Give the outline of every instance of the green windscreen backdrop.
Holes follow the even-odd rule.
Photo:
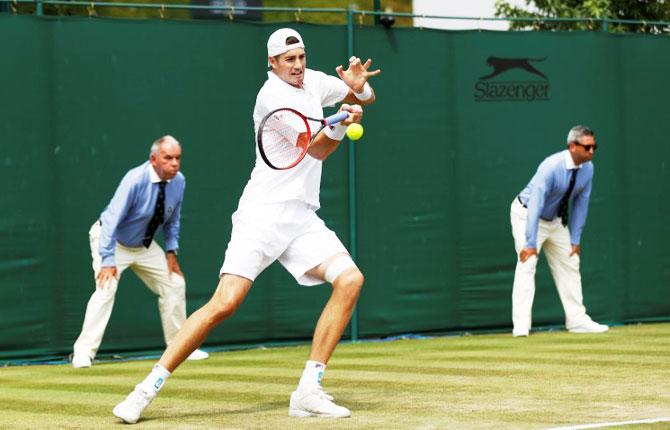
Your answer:
[[[355,145],[355,236],[358,263],[367,278],[358,307],[358,335],[365,338],[402,334],[509,328],[511,324],[511,290],[516,259],[509,220],[509,204],[529,180],[544,157],[563,149],[569,127],[585,123],[596,130],[595,176],[589,215],[582,239],[582,275],[585,306],[594,320],[613,323],[670,320],[670,266],[668,213],[669,163],[670,38],[598,33],[464,32],[354,27],[354,52],[383,70],[373,81],[378,101],[364,111],[365,136]],[[265,42],[276,26],[226,22],[128,21],[72,18],[56,19],[1,15],[0,40],[5,41],[0,62],[0,182],[2,189],[0,204],[0,359],[64,357],[70,351],[82,324],[86,304],[94,288],[87,232],[107,204],[125,171],[146,161],[152,140],[172,133],[183,145],[182,170],[187,179],[179,258],[187,279],[187,312],[202,306],[213,294],[231,229],[230,219],[255,161],[252,112],[257,92],[266,78]],[[204,346],[223,346],[309,339],[331,287],[302,288],[276,262],[260,276],[239,312],[212,332]],[[163,347],[157,302],[129,269],[123,275],[100,353],[156,351]],[[319,216],[351,247],[348,150],[343,146],[324,165]],[[307,42],[308,66],[332,74],[347,58],[347,27],[294,25]],[[536,326],[563,324],[563,310],[545,262],[539,262],[533,320]]]

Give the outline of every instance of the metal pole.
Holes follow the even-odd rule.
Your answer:
[[[355,142],[349,139],[348,144],[349,194],[349,234],[350,252],[353,259],[357,261],[357,236],[356,217],[357,213],[356,208],[356,175]],[[347,18],[347,57],[354,55],[353,38],[353,11],[349,7]],[[351,338],[352,342],[358,341],[358,307],[355,306],[350,323],[351,327]]]
[[[607,33],[608,31],[608,21],[606,18],[602,18],[601,21],[601,31]]]
[[[374,0],[373,3],[373,8],[374,12],[381,12],[381,0]],[[380,24],[380,15],[375,13],[374,18],[374,22],[375,26]]]
[[[42,0],[37,0],[36,3],[36,7],[35,14],[38,16],[42,16],[43,14],[43,5]]]

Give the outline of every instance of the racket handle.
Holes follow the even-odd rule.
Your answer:
[[[332,125],[340,122],[348,118],[348,112],[339,112],[324,119],[324,123],[327,125]]]

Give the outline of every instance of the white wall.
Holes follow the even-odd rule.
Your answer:
[[[446,16],[459,17],[494,17],[495,6],[495,0],[413,0],[413,13],[420,15]],[[507,21],[454,20],[441,19],[435,18],[414,18],[414,26],[419,27],[458,30],[465,29],[507,30],[510,27]],[[524,0],[511,0],[510,3],[517,6],[527,7]]]

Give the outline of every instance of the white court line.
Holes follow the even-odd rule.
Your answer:
[[[637,424],[651,423],[666,422],[670,422],[670,417],[666,417],[662,418],[655,418],[639,420],[631,421],[615,422],[611,422],[592,424],[579,425],[563,427],[558,427],[546,429],[547,430],[573,430],[590,429],[624,425]]]

